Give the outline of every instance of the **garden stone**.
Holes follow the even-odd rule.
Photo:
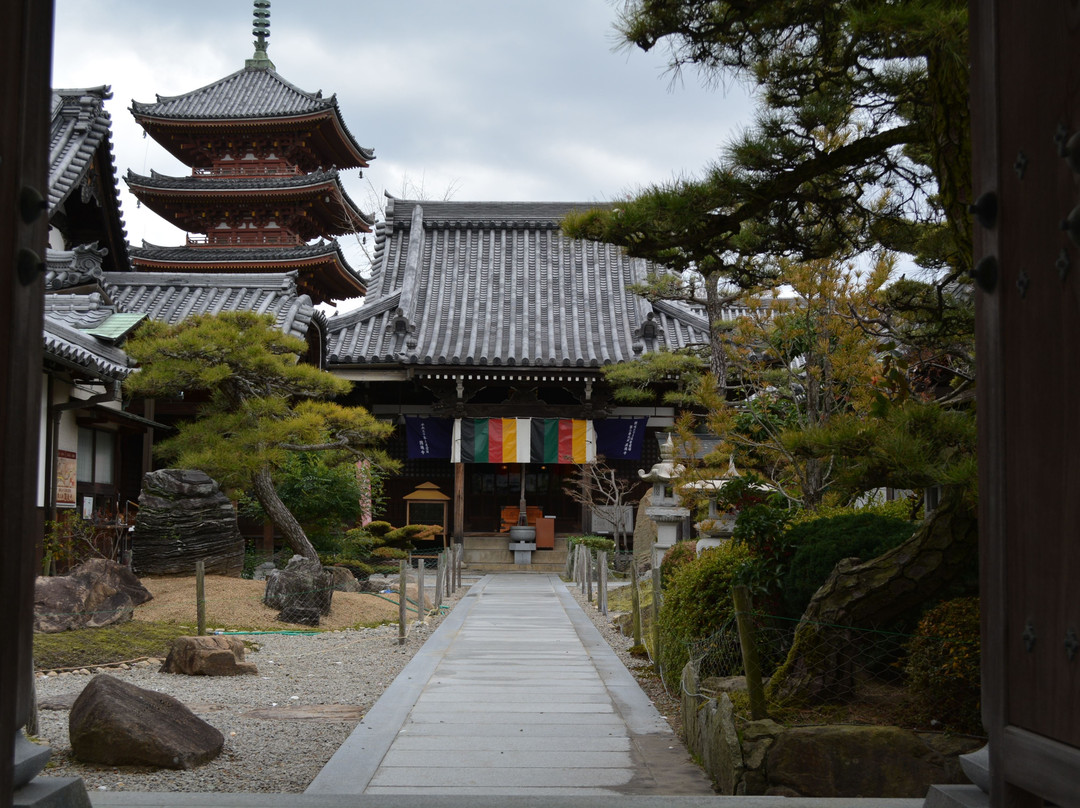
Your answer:
[[[139,575],[189,575],[194,573],[196,561],[203,560],[206,573],[239,577],[244,568],[244,543],[237,525],[235,508],[214,480],[201,471],[177,469],[163,469],[145,474],[139,500],[139,511],[134,524],[132,551],[132,567]]]
[[[81,762],[108,765],[140,765],[174,769],[189,769],[212,760],[221,752],[224,742],[222,733],[198,717],[174,697],[135,686],[101,673],[93,678],[75,701],[69,716],[69,734],[73,756]]]
[[[272,571],[268,576],[264,599],[266,605],[280,610],[293,609],[297,607],[314,608],[321,615],[329,615],[333,592],[332,577],[319,563],[299,555],[293,555],[285,569]]]
[[[318,626],[320,622],[320,613],[318,608],[310,606],[296,605],[290,605],[282,609],[276,620],[287,623],[312,626]]]
[[[350,570],[344,567],[336,566],[328,566],[323,569],[331,575],[332,588],[336,591],[355,593],[362,592],[363,590],[356,578]]]
[[[176,638],[159,672],[189,675],[224,676],[245,675],[258,675],[256,664],[244,661],[245,648],[242,641],[235,637],[210,635],[208,636],[188,636]]]
[[[263,562],[255,567],[252,574],[252,580],[265,580],[271,572],[275,570],[276,566],[274,562]]]
[[[52,633],[79,628],[105,626],[130,620],[135,606],[152,599],[152,595],[126,567],[106,559],[91,559],[75,568],[68,576],[38,577],[35,583],[35,606],[34,631],[44,633]]]
[[[766,764],[769,787],[787,787],[803,797],[922,798],[932,784],[950,782],[942,757],[913,733],[896,727],[840,725],[790,728],[778,736],[768,753]]]

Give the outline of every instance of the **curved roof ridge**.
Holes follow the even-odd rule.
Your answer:
[[[347,143],[361,157],[361,166],[374,158],[374,149],[359,144],[345,122],[335,93],[325,98],[320,90],[313,93],[301,89],[287,80],[271,67],[249,66],[189,92],[173,96],[156,95],[156,102],[140,102],[133,99],[129,111],[136,117],[165,120],[229,120],[263,118],[288,118],[319,113],[330,113],[340,128]]]
[[[301,89],[284,78],[272,68],[245,66],[230,74],[188,92],[170,96],[155,94],[156,102],[139,102],[133,99],[131,109],[132,113],[158,117],[188,117],[192,112],[185,113],[180,102],[189,102],[196,97],[210,92],[238,80],[242,77],[254,76],[256,81],[262,76],[266,76],[311,104],[309,111],[327,108],[335,103],[336,97],[323,98],[321,90],[312,93]],[[225,108],[219,117],[246,117],[233,108],[230,115]],[[171,104],[181,108],[170,115],[167,110]],[[213,115],[203,115],[199,117],[216,117]]]

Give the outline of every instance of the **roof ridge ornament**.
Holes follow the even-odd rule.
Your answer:
[[[254,0],[253,25],[252,33],[256,38],[254,43],[255,49],[253,57],[244,63],[247,68],[277,69],[269,58],[267,52],[269,43],[267,41],[270,35],[270,0]]]

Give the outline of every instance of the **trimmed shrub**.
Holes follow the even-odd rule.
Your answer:
[[[658,622],[660,633],[660,650],[659,659],[662,674],[669,687],[678,689],[683,668],[689,659],[688,644],[712,635],[725,625],[734,615],[731,588],[738,571],[751,556],[746,546],[730,543],[703,551],[701,556],[681,564],[672,572],[669,585],[664,588],[663,599]]]
[[[874,558],[897,546],[911,537],[917,527],[916,523],[868,512],[856,512],[837,516],[798,523],[788,530],[785,538],[787,543],[796,548],[781,583],[784,610],[789,617],[800,617],[814,594],[826,580],[839,561],[845,558],[856,557],[864,561]]]
[[[578,545],[584,545],[594,552],[603,551],[610,553],[614,552],[616,548],[614,541],[601,536],[590,534],[572,536],[568,538],[568,545],[571,549]]]
[[[374,548],[371,554],[371,558],[380,560],[403,559],[408,558],[408,552],[402,549],[384,546]]]
[[[357,580],[365,580],[375,571],[371,565],[353,558],[349,558],[338,555],[332,556],[319,555],[320,561],[324,566],[337,566],[345,568],[349,570]]]
[[[944,602],[925,613],[908,647],[908,658],[905,671],[922,720],[933,722],[948,730],[979,735],[983,734],[980,711],[981,688],[980,679],[980,613],[978,597],[965,597]]]
[[[678,541],[670,548],[666,552],[661,562],[661,587],[665,592],[672,577],[677,570],[696,560],[697,556],[697,541]]]

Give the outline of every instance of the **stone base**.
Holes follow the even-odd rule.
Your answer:
[[[14,792],[12,804],[13,808],[91,808],[91,803],[83,782],[80,778],[43,777],[39,776]]]
[[[15,787],[31,782],[31,780],[42,772],[51,755],[51,749],[47,746],[36,744],[27,739],[20,729],[15,736],[13,760],[14,764],[12,780]]]
[[[989,808],[990,803],[989,796],[978,787],[973,785],[931,785],[924,802],[924,808]]]
[[[536,542],[519,542],[511,541],[508,546],[510,551],[514,552],[514,560],[515,564],[531,564],[532,556],[532,552],[536,550]]]

